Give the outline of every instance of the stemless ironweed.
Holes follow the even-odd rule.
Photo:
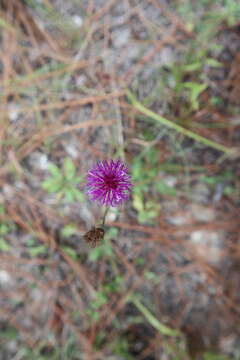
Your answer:
[[[94,247],[99,244],[104,237],[104,231],[105,219],[110,206],[116,207],[121,204],[128,199],[132,188],[131,177],[128,173],[128,169],[121,160],[111,160],[107,161],[105,160],[99,162],[93,167],[88,171],[87,178],[87,193],[93,201],[97,201],[101,206],[106,206],[101,225],[103,227],[94,227],[84,235],[84,239],[90,246]]]
[[[111,206],[115,207],[119,205],[124,201],[128,199],[132,186],[131,181],[131,177],[128,173],[127,167],[119,160],[113,161],[115,160],[105,161],[100,162],[95,166],[88,171],[87,178],[87,192],[90,197],[93,201],[98,201],[102,205]]]

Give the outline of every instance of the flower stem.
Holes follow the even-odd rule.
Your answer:
[[[106,207],[102,220],[102,226],[104,227],[105,224],[106,216],[110,208],[111,207]]]

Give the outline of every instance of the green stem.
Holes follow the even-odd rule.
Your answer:
[[[133,303],[144,316],[152,326],[162,334],[165,335],[175,337],[181,336],[181,334],[179,331],[175,330],[174,330],[159,322],[159,320],[142,304],[136,296],[132,295],[129,300]]]
[[[102,227],[104,227],[106,218],[106,216],[110,208],[111,207],[107,207],[105,210],[102,220]]]
[[[233,154],[234,150],[230,148],[228,148],[223,145],[217,143],[199,135],[163,117],[150,110],[140,103],[135,97],[129,90],[126,90],[126,94],[129,100],[134,107],[142,113],[149,117],[150,118],[157,121],[166,126],[175,130],[180,133],[193,139],[207,146],[211,147],[224,153],[228,155],[229,155]]]

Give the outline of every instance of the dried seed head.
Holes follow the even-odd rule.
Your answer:
[[[104,236],[104,229],[99,227],[92,227],[92,229],[90,230],[83,236],[85,241],[93,248],[94,248],[99,245],[101,244],[99,243],[103,240]]]

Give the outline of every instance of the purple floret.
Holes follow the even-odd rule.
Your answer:
[[[87,193],[93,201],[98,201],[102,205],[112,206],[114,207],[120,205],[124,201],[128,199],[130,194],[132,185],[131,182],[131,177],[128,173],[127,167],[119,160],[113,160],[107,161],[106,160],[98,162],[98,164],[89,170],[87,176]]]

